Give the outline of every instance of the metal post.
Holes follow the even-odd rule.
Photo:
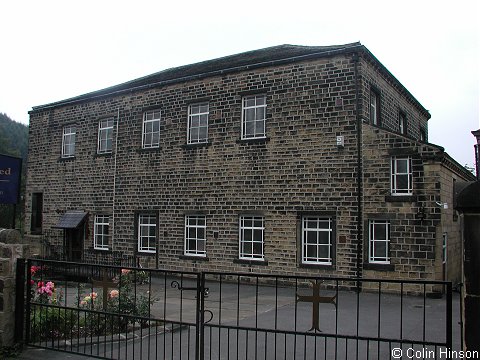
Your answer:
[[[15,305],[15,326],[14,339],[15,343],[23,342],[25,307],[25,259],[21,258],[18,258],[16,264],[16,282]]]
[[[196,354],[195,358],[202,360],[204,359],[204,313],[205,281],[205,275],[203,272],[197,275],[197,319],[196,339],[197,343],[196,350]]]
[[[27,279],[26,296],[25,313],[25,317],[26,321],[25,322],[25,343],[29,345],[30,339],[30,304],[32,299],[31,288],[31,270],[30,272],[31,265],[31,261],[29,258],[27,261]]]
[[[447,300],[446,309],[446,347],[449,352],[452,348],[452,295],[452,282],[448,282],[447,285],[447,292],[446,297],[447,295],[446,302]]]

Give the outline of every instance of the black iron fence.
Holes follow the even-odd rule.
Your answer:
[[[386,359],[401,353],[405,355],[436,354],[433,358],[449,358],[443,352],[459,347],[452,340],[452,285],[448,282],[414,281],[304,277],[206,272],[181,272],[34,259],[27,262],[26,341],[29,345],[109,359],[373,359]],[[72,272],[82,273],[82,277],[71,277]]]
[[[93,248],[86,248],[81,251],[81,262],[92,264],[123,266],[135,267],[139,265],[138,257],[132,255],[128,255],[121,251],[101,250],[97,250]],[[41,253],[37,256],[42,259],[64,261],[69,261],[67,253],[68,253],[67,249],[64,245],[64,234],[62,229],[48,229],[43,233],[41,243]]]

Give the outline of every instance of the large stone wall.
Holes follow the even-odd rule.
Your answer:
[[[159,218],[158,257],[141,255],[142,265],[182,270],[254,271],[267,273],[356,275],[357,245],[357,108],[354,59],[343,55],[264,68],[168,85],[32,112],[30,124],[30,143],[28,163],[26,224],[30,224],[31,196],[34,191],[44,193],[43,230],[51,229],[65,210],[81,209],[90,212],[85,248],[93,248],[93,214],[111,214],[113,235],[112,250],[134,255],[137,246],[135,218],[139,211],[155,211]],[[370,215],[388,213],[395,219],[395,241],[391,248],[396,271],[384,275],[412,278],[434,278],[435,226],[441,218],[432,209],[429,219],[419,223],[415,217],[418,204],[385,201],[390,175],[388,152],[396,148],[415,148],[415,187],[422,190],[417,200],[424,207],[437,192],[435,179],[424,179],[423,152],[433,151],[431,147],[416,143],[420,124],[426,126],[427,115],[410,96],[389,81],[384,73],[366,61],[360,61],[359,87],[361,118],[368,119],[368,89],[372,82],[387,96],[382,102],[382,118],[388,130],[363,125],[362,150],[364,192],[364,222]],[[300,216],[306,212],[334,214],[335,222],[335,264],[330,267],[299,265]],[[265,264],[238,262],[239,215],[254,212],[265,216]],[[267,100],[267,140],[246,142],[240,140],[242,95],[264,93]],[[207,260],[198,260],[183,257],[184,241],[184,215],[197,212],[207,216]],[[209,144],[205,146],[186,146],[188,104],[209,101]],[[142,116],[147,109],[161,109],[160,149],[141,150]],[[96,155],[99,119],[115,118],[113,154]],[[63,125],[76,124],[77,130],[75,159],[60,159]],[[399,108],[407,111],[411,124],[407,138],[393,133]],[[336,135],[344,135],[344,148],[336,145]]]
[[[20,233],[16,230],[4,229],[0,229],[0,347],[5,346],[12,346],[14,341],[15,317],[15,299],[16,291],[15,287],[16,267],[16,260],[27,255],[28,246],[21,243]]]

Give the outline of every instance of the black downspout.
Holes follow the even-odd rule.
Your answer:
[[[359,56],[357,51],[353,55],[354,68],[355,86],[356,115],[357,135],[357,248],[356,271],[356,278],[362,278],[363,241],[363,221],[362,198],[363,189],[362,176],[363,171],[362,162],[362,127],[361,104],[359,97],[359,83],[358,68]],[[357,281],[357,290],[360,291],[360,281]]]

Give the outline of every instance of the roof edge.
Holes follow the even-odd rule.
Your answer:
[[[364,47],[360,42],[356,42],[340,45],[324,46],[325,50],[306,54],[287,57],[274,60],[259,62],[230,68],[226,67],[216,70],[162,81],[158,81],[138,86],[129,87],[128,85],[143,80],[147,80],[167,71],[174,69],[180,69],[195,65],[204,64],[214,60],[226,59],[243,54],[250,54],[260,50],[273,49],[283,46],[290,46],[288,45],[282,45],[235,54],[195,63],[167,69],[142,77],[138,78],[102,89],[80,95],[63,100],[33,107],[28,113],[30,114],[61,106],[74,104],[102,97],[116,95],[164,85],[194,80],[202,78],[253,69],[315,58],[327,57],[343,53],[353,52],[355,50]],[[299,46],[300,47],[315,49],[317,47]]]

